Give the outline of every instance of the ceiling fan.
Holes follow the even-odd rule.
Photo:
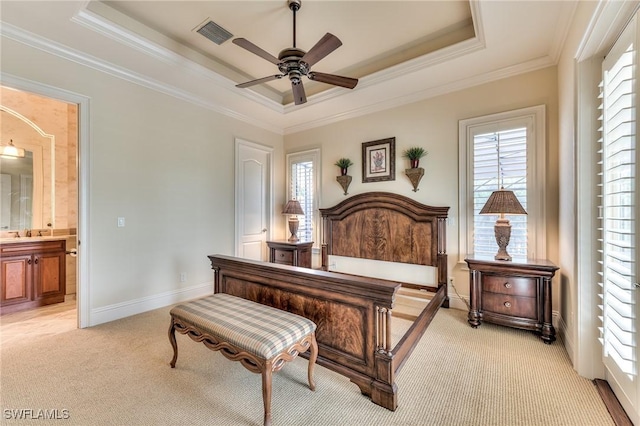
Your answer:
[[[288,5],[293,14],[293,47],[282,50],[277,58],[244,38],[235,38],[233,43],[257,55],[278,66],[281,74],[273,75],[236,85],[240,89],[282,78],[288,76],[291,82],[295,105],[306,103],[306,96],[301,77],[306,76],[311,80],[352,89],[357,85],[358,79],[312,71],[311,67],[343,44],[334,34],[327,33],[307,52],[296,47],[296,12],[301,8],[301,0],[289,0]]]

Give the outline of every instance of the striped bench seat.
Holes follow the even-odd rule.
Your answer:
[[[248,370],[262,375],[262,386],[264,410],[264,426],[271,425],[272,373],[280,370],[286,362],[291,361],[300,353],[310,351],[308,371],[308,379],[311,390],[315,390],[313,371],[317,357],[317,344],[315,336],[316,323],[304,317],[224,293],[220,293],[175,306],[170,310],[171,322],[169,330],[169,339],[175,353],[170,364],[174,369],[178,353],[175,331],[188,335],[195,341],[204,343],[209,349],[220,352],[229,359],[239,361]]]

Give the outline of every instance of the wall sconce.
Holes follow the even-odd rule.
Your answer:
[[[13,159],[14,158],[21,158],[25,157],[25,150],[21,148],[17,148],[13,143],[11,138],[8,145],[4,146],[0,152],[0,156],[3,158]]]
[[[525,215],[527,214],[515,195],[513,191],[502,189],[493,192],[482,209],[478,214],[499,214],[500,216],[496,221],[494,228],[495,237],[499,248],[495,258],[497,260],[504,260],[511,261],[512,257],[507,253],[506,248],[509,243],[511,232],[510,220],[505,218],[504,214],[519,215]]]
[[[304,215],[304,212],[301,207],[300,203],[296,200],[289,200],[286,205],[282,213],[286,215],[291,215],[288,223],[291,236],[288,240],[290,242],[295,242],[299,241],[297,236],[297,232],[299,225],[299,221],[296,215]]]

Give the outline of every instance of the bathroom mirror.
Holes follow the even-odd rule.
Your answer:
[[[24,158],[5,158],[0,156],[0,204],[1,208],[0,219],[0,229],[4,230],[32,228],[33,204],[33,153],[26,150]]]
[[[23,231],[27,229],[45,229],[50,222],[53,226],[55,199],[55,136],[46,133],[32,121],[6,106],[0,104],[0,140],[4,146],[9,140],[13,140],[15,146],[25,150],[25,158],[0,158],[0,175],[2,176],[0,192],[0,231]]]
[[[0,231],[11,231],[29,229],[45,229],[47,223],[44,218],[43,185],[43,148],[36,146],[25,147],[25,158],[0,158]]]

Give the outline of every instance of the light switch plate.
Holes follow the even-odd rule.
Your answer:
[[[117,220],[117,226],[120,227],[125,227],[125,218],[123,217],[118,217]]]

